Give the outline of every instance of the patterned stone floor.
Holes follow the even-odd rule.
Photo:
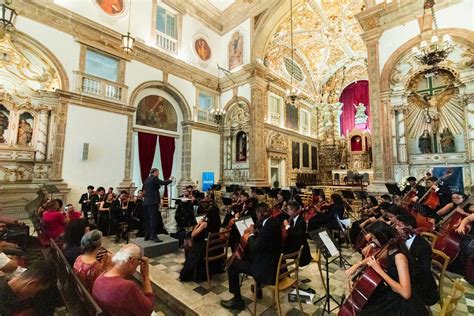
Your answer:
[[[226,274],[212,276],[212,288],[210,293],[207,289],[207,282],[199,283],[191,282],[181,283],[178,278],[184,259],[184,253],[181,251],[151,259],[151,265],[150,272],[152,281],[164,291],[178,300],[199,315],[211,315],[215,316],[226,315],[232,315],[232,313],[220,307],[219,301],[223,299],[229,299],[233,296],[228,292],[228,284]],[[343,271],[339,266],[339,262],[335,262],[329,265],[330,283],[330,293],[339,302],[346,289],[347,279]],[[316,263],[311,263],[310,265],[302,269],[300,273],[300,279],[316,291],[318,298],[324,295],[324,291]],[[465,297],[460,300],[455,315],[474,315],[474,287],[464,281],[467,291]],[[258,315],[276,315],[275,309],[271,307],[272,303],[272,295],[270,289],[263,289],[263,299],[258,301],[257,310]],[[286,292],[280,295],[283,314],[288,315],[300,315],[297,303],[289,303]],[[253,308],[252,294],[249,286],[254,283],[252,278],[244,278],[242,286],[242,294],[249,308]],[[323,315],[323,302],[316,305],[310,304],[302,304],[306,315]],[[355,254],[349,249],[343,249],[344,256],[351,264],[357,262],[360,258],[359,254]],[[175,315],[165,306],[157,306],[156,311],[159,315]],[[121,246],[113,243],[109,239],[104,245],[112,251],[117,249]],[[447,279],[444,288],[444,293],[449,293],[452,287],[452,282]],[[438,304],[432,307],[433,316],[439,314],[440,306]],[[239,314],[242,315],[251,315],[248,309]],[[451,274],[453,280],[458,276]],[[337,315],[337,310],[330,314]],[[331,302],[331,308],[336,306]]]

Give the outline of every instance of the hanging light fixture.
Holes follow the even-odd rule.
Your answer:
[[[218,108],[213,108],[210,112],[210,113],[213,117],[214,120],[217,125],[221,125],[226,114],[226,112],[224,109]]]
[[[291,103],[294,107],[296,100],[301,92],[297,87],[293,85],[295,63],[294,58],[294,53],[293,32],[293,0],[290,0],[290,33],[291,55],[291,70],[290,74],[291,76],[290,83],[290,87],[286,92],[287,103]]]
[[[425,0],[424,4],[423,23],[425,18],[426,10],[431,10],[432,18],[433,18],[434,32],[432,37],[430,43],[424,40],[420,42],[419,47],[414,47],[412,51],[414,55],[414,59],[421,64],[429,66],[434,66],[443,61],[447,58],[454,48],[454,44],[448,34],[445,34],[441,41],[438,35],[438,29],[437,22],[434,9],[435,0]]]
[[[131,5],[131,0],[129,2],[129,13],[128,30],[126,35],[122,35],[121,37],[122,41],[122,48],[127,54],[131,54],[133,51],[133,47],[135,40],[135,38],[130,35],[130,30],[131,12],[132,10]]]
[[[12,8],[7,5],[7,2],[9,5],[12,1],[5,1],[5,3],[1,4],[0,5],[0,10],[1,14],[0,19],[0,27],[1,25],[4,29],[13,28],[14,26],[14,21],[17,15],[17,12]]]

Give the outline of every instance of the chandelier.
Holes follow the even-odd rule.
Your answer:
[[[135,40],[135,38],[130,35],[130,31],[131,11],[132,11],[131,4],[131,0],[129,2],[129,8],[130,12],[129,13],[128,30],[126,35],[121,35],[121,40],[122,44],[121,46],[125,53],[130,54],[133,52],[133,47]]]
[[[221,125],[226,114],[226,112],[224,109],[218,108],[213,108],[210,112],[210,113],[213,117],[215,122],[217,125]]]
[[[291,105],[295,106],[295,102],[301,92],[297,87],[293,85],[294,73],[295,64],[294,59],[294,54],[293,33],[293,0],[290,0],[290,30],[291,52],[291,74],[290,72],[291,78],[290,84],[291,88],[286,90],[286,95],[287,103],[291,104]]]
[[[454,44],[451,39],[451,37],[447,34],[444,35],[441,41],[438,35],[438,29],[437,22],[434,9],[434,0],[425,0],[424,5],[423,21],[424,23],[425,14],[427,9],[431,10],[432,18],[433,16],[434,33],[431,39],[430,43],[424,40],[420,42],[419,47],[414,47],[412,51],[414,55],[414,59],[421,64],[429,66],[434,66],[443,61],[447,58],[454,48]]]

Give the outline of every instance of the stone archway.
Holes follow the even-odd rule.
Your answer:
[[[192,184],[191,175],[191,161],[192,117],[191,108],[183,95],[178,89],[168,83],[161,81],[148,81],[141,84],[135,89],[131,95],[129,104],[133,106],[138,103],[141,92],[148,89],[157,89],[165,92],[175,100],[182,115],[182,120],[181,124],[182,132],[181,138],[182,146],[181,169],[181,177],[178,182],[178,187],[184,187],[187,185]],[[130,162],[127,167],[131,171],[132,144],[133,132],[133,114],[129,118],[127,137],[127,142],[130,146],[127,145],[127,157],[130,157]]]

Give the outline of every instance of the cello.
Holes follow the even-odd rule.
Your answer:
[[[355,316],[362,310],[378,286],[383,282],[383,278],[370,266],[366,265],[364,269],[359,274],[355,276],[356,280],[351,293],[344,302],[339,309],[338,316]],[[381,257],[389,248],[389,247],[398,242],[398,238],[393,238],[386,243],[382,248],[373,255],[377,259]]]
[[[432,176],[431,173],[427,172],[415,185],[414,187],[410,188],[410,189],[402,198],[401,202],[401,206],[406,209],[409,209],[411,204],[412,204],[412,200],[417,194],[417,189],[416,189],[420,184],[422,182],[427,179],[427,178]]]
[[[437,225],[440,229],[439,233],[433,248],[441,251],[450,257],[450,262],[454,261],[458,254],[460,249],[460,245],[464,237],[455,231],[462,221],[466,216],[461,214],[454,210],[441,221]],[[462,209],[468,204],[474,202],[474,196],[472,195],[464,201],[460,205],[456,207]],[[470,224],[468,228],[470,228]]]

